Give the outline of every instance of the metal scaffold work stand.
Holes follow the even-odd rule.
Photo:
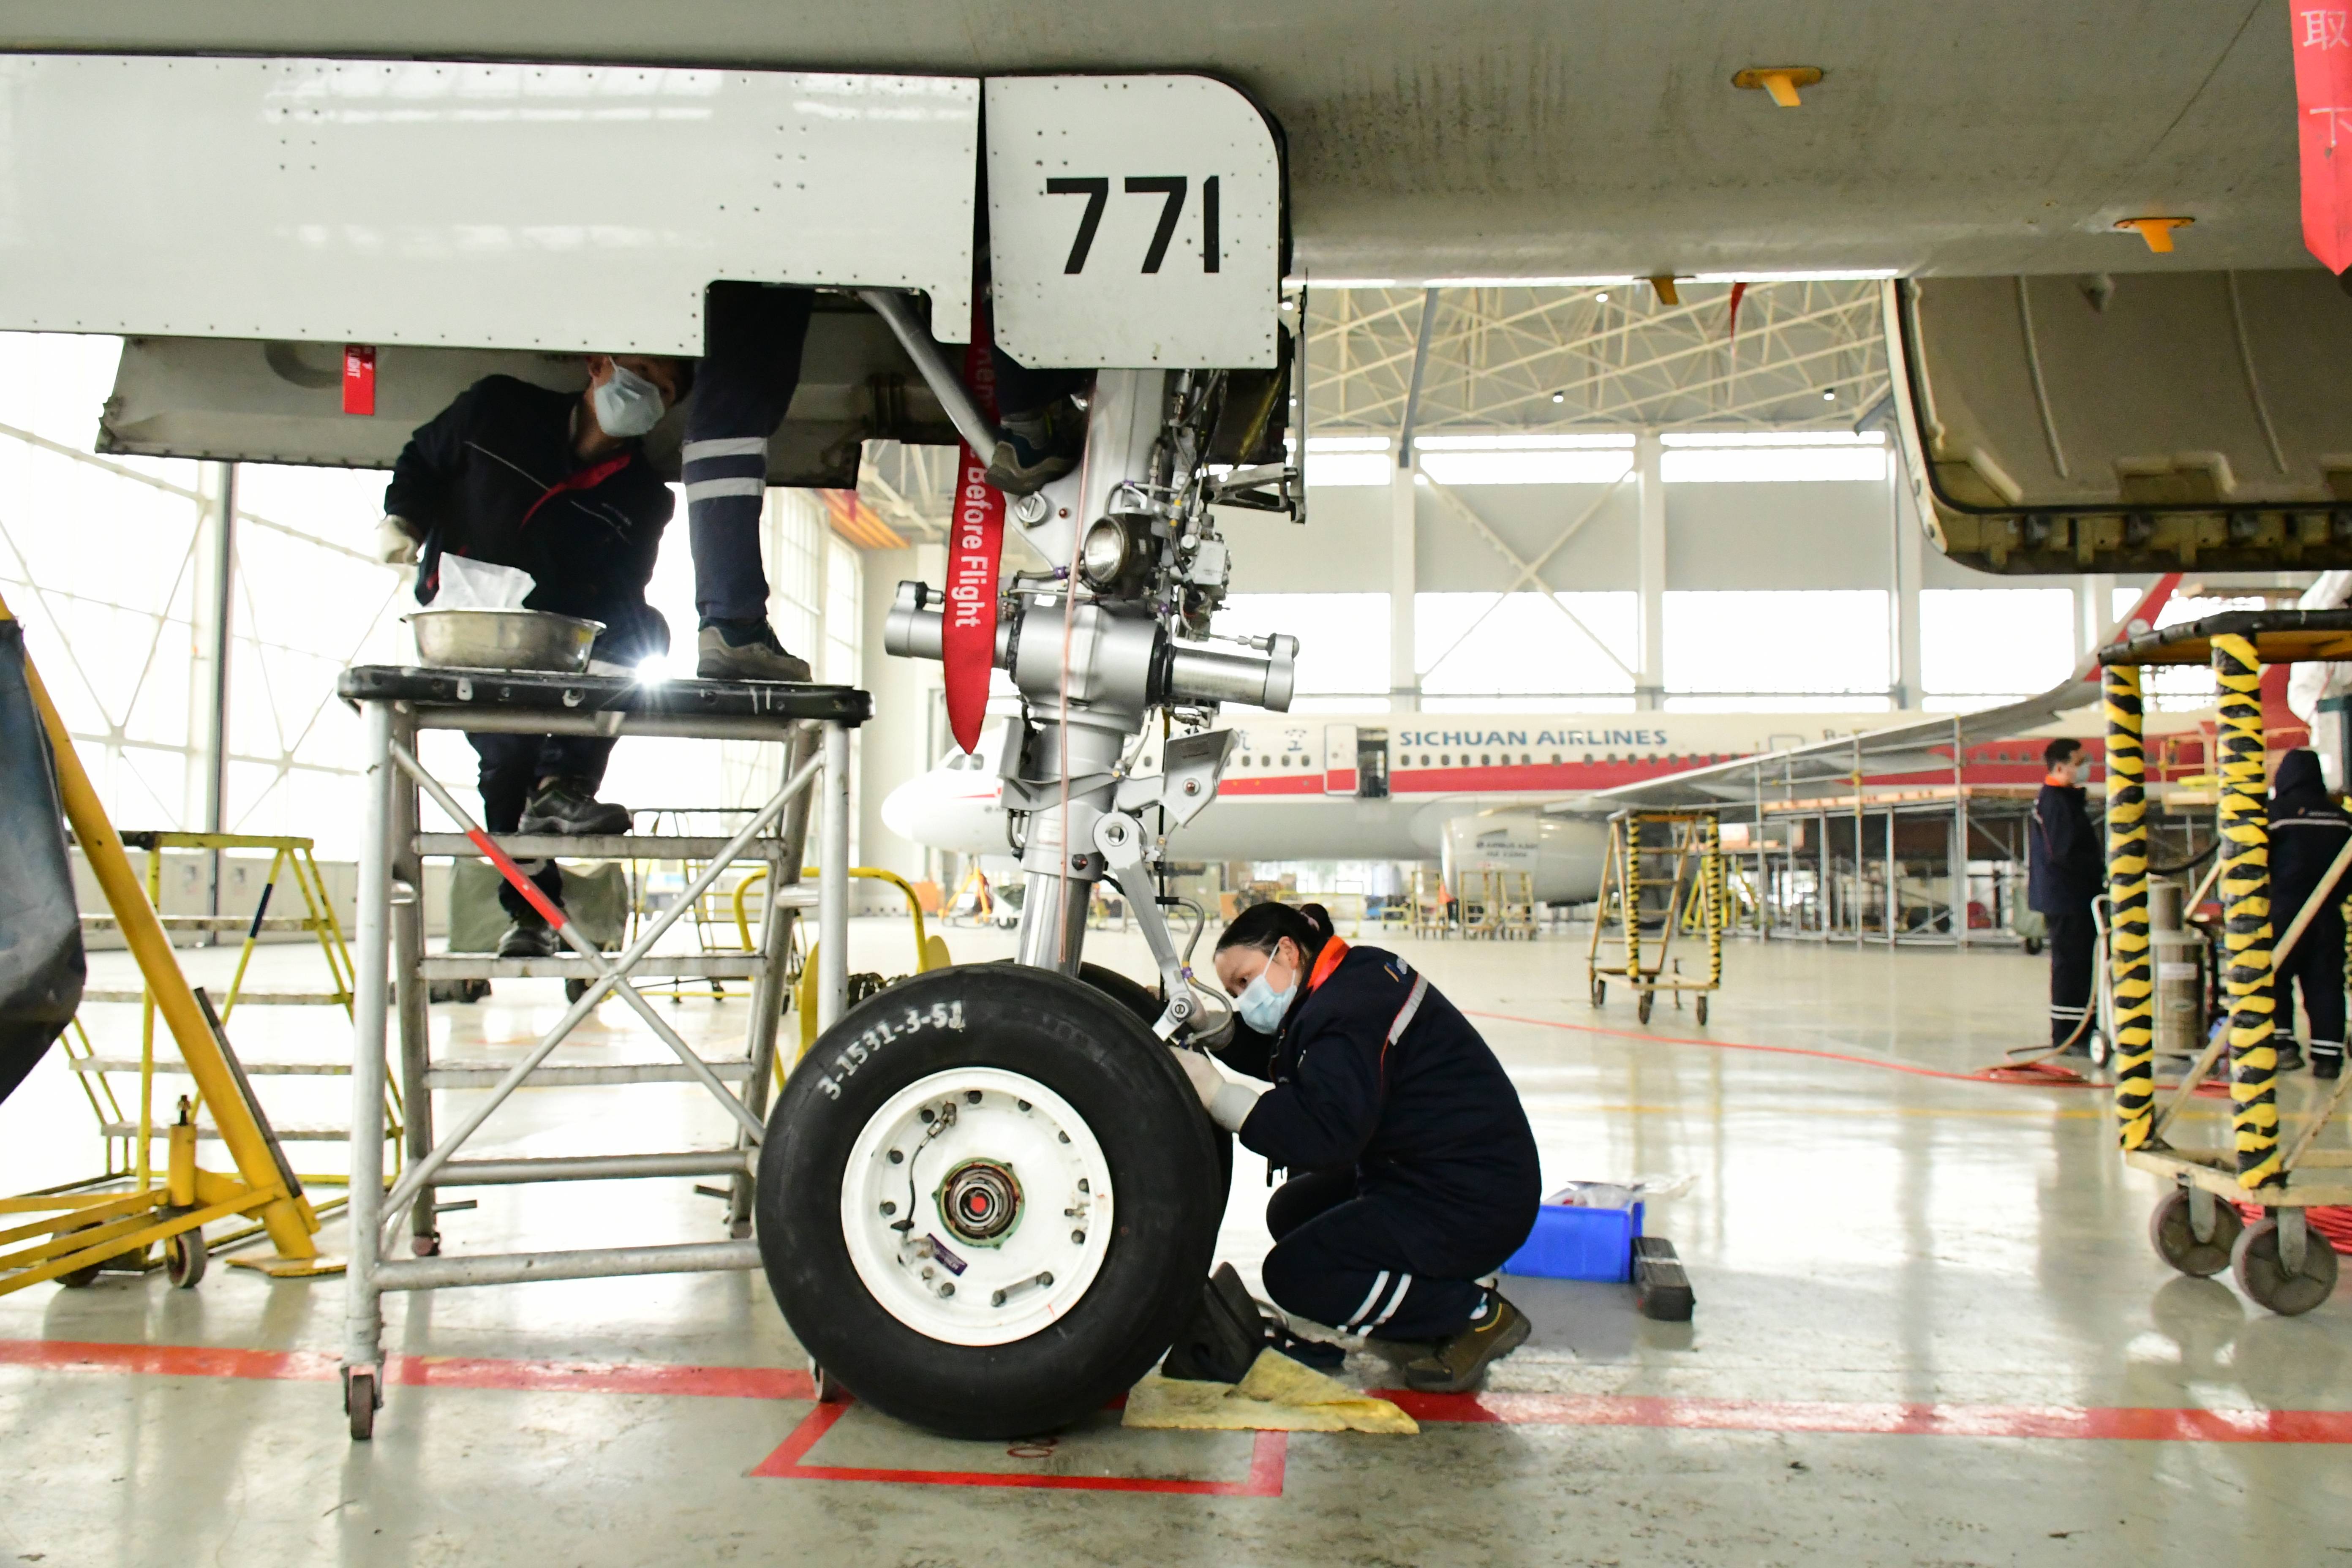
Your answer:
[[[843,1009],[845,992],[850,732],[871,714],[868,695],[850,688],[362,667],[345,672],[338,689],[363,713],[368,775],[356,923],[354,1105],[373,1108],[383,1097],[389,1019],[396,1017],[408,1162],[387,1191],[380,1144],[353,1141],[345,1402],[353,1437],[369,1437],[381,1400],[382,1295],[388,1291],[540,1280],[758,1268],[761,1257],[750,1237],[752,1182],[772,1081],[793,919],[813,901],[818,912],[816,1024],[828,1026]],[[416,734],[425,730],[761,741],[782,747],[782,785],[731,838],[489,837],[416,759]],[[654,1246],[442,1258],[434,1221],[444,1187],[688,1175],[729,1179],[729,1239]],[[632,1085],[695,1081],[713,1096],[737,1127],[731,1148],[464,1161],[455,1157],[519,1087]],[[485,856],[549,917],[571,954],[548,960],[425,955],[420,892],[425,858]],[[670,905],[616,955],[601,954],[517,868],[515,858],[633,855],[691,860],[701,868]],[[435,980],[526,976],[585,981],[585,989],[521,1058],[511,1065],[437,1060],[431,1055],[425,987]],[[660,973],[747,979],[753,984],[750,1023],[741,1056],[706,1060],[630,983],[640,964]],[[757,951],[730,955],[648,955],[732,865],[761,862],[770,892]],[[677,1058],[667,1064],[547,1067],[548,1057],[609,995],[627,1004]],[[436,1137],[433,1091],[457,1088],[488,1091],[452,1131]],[[822,800],[815,899],[800,887],[811,795]],[[422,832],[420,796],[429,796],[462,832]],[[413,1257],[397,1257],[394,1240],[404,1229]]]
[[[1604,1005],[1608,979],[1624,979],[1637,993],[1637,1016],[1645,1024],[1651,1016],[1656,991],[1673,994],[1679,1007],[1683,991],[1696,992],[1696,1020],[1703,1026],[1708,1020],[1708,994],[1720,987],[1726,910],[1726,887],[1719,814],[1714,807],[1630,809],[1612,814],[1588,960],[1588,979],[1593,1006]],[[1706,942],[1706,973],[1703,979],[1683,977],[1671,951],[1675,933],[1685,925],[1693,926]],[[1656,925],[1660,938],[1654,958],[1644,962],[1643,926]],[[1618,948],[1622,963],[1603,957],[1610,948]]]
[[[2352,1075],[2338,1079],[2290,1144],[2282,1149],[2273,952],[2289,952],[2352,858],[2348,848],[2304,908],[2279,928],[2271,903],[2262,679],[2264,665],[2352,657],[2352,611],[2235,612],[2145,635],[2102,649],[2107,724],[2109,936],[2117,1131],[2126,1163],[2172,1182],[2150,1219],[2151,1240],[2164,1260],[2185,1274],[2208,1277],[2228,1268],[2255,1302],[2283,1315],[2308,1311],[2333,1294],[2338,1261],[2326,1237],[2305,1221],[2307,1207],[2352,1202],[2352,1152],[2315,1146],[2352,1088]],[[2210,662],[2220,689],[2219,826],[2227,1019],[2159,1109],[2156,1100],[2152,953],[2142,700],[2142,667]],[[2206,1150],[2174,1147],[2166,1137],[2180,1110],[2227,1052],[2234,1147]],[[2241,1220],[2240,1205],[2263,1210],[2251,1225]]]

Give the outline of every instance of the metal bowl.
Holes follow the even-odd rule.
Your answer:
[[[425,667],[550,672],[576,674],[586,671],[595,637],[605,628],[603,622],[526,609],[452,608],[422,610],[404,617],[413,628],[420,663]]]

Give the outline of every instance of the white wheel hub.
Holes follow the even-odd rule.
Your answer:
[[[1090,1288],[1109,1248],[1114,1205],[1107,1161],[1093,1131],[1059,1095],[1025,1075],[996,1068],[960,1068],[929,1075],[896,1093],[869,1119],[853,1144],[841,1184],[841,1220],[850,1260],[867,1290],[894,1318],[936,1341],[971,1346],[1004,1344],[1031,1336],[1068,1313]]]

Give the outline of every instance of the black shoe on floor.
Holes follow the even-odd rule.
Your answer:
[[[534,912],[514,920],[500,937],[496,947],[496,956],[502,959],[534,959],[556,957],[562,952],[562,943],[557,933],[541,916]]]
[[[1001,439],[990,459],[986,480],[1009,495],[1025,496],[1074,470],[1084,452],[1087,416],[1066,396],[1034,413],[1006,416],[1001,423]]]
[[[2315,1079],[2331,1080],[2338,1079],[2342,1074],[2345,1058],[2342,1052],[2324,1052],[2315,1048],[2310,1055],[2310,1068]]]
[[[2306,1065],[2304,1054],[2298,1043],[2289,1041],[2276,1047],[2276,1072],[2286,1072],[2301,1070]]]
[[[518,833],[571,837],[620,835],[632,830],[631,813],[620,805],[596,801],[589,785],[577,778],[557,778],[544,783],[526,802],[518,827]]]
[[[1421,1392],[1462,1393],[1478,1387],[1490,1363],[1517,1349],[1528,1337],[1531,1327],[1528,1320],[1498,1292],[1489,1289],[1486,1315],[1454,1335],[1430,1347],[1427,1352],[1403,1363],[1402,1369],[1408,1387]]]

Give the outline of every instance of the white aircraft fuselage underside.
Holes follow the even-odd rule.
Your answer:
[[[1405,9],[1198,0],[1177,26],[1150,7],[891,0],[858,6],[646,5],[581,0],[558,7],[497,0],[464,6],[283,6],[243,1],[198,7],[152,0],[70,7],[17,2],[0,6],[0,37],[15,49],[602,61],[958,76],[1188,69],[1218,75],[1253,95],[1287,132],[1297,268],[1325,278],[1444,279],[1864,268],[1974,275],[2140,269],[2168,264],[2116,222],[2157,212],[2197,218],[2179,244],[2203,268],[2307,267],[2297,220],[2296,104],[2284,8],[2149,7],[2122,0],[1986,0],[1969,5],[1861,0],[1697,0],[1674,6],[1506,5],[1441,0]],[[1730,82],[1743,68],[1812,66],[1825,73],[1792,110]]]

